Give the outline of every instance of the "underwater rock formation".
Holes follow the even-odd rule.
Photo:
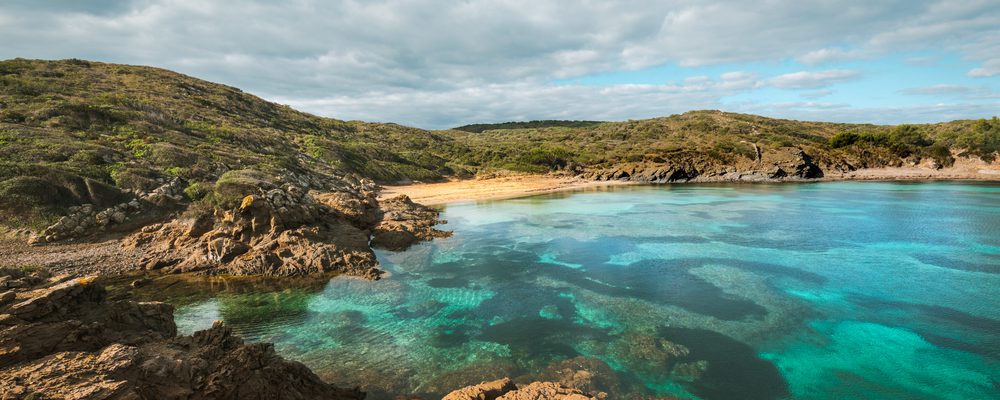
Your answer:
[[[50,277],[42,270],[28,274],[14,269],[3,269],[0,273],[8,283],[11,277],[27,284],[3,293],[0,308],[0,398],[7,399],[127,399],[362,399],[365,395],[357,389],[342,389],[325,383],[302,364],[281,359],[269,343],[246,344],[218,321],[212,328],[177,338],[172,306],[158,302],[107,301],[105,289],[90,278]]]

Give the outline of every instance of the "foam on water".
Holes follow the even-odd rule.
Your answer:
[[[211,293],[182,302],[175,315],[181,332],[188,333],[221,318],[250,339],[274,341],[280,354],[304,362],[334,384],[362,385],[375,400],[406,392],[433,399],[454,388],[506,375],[526,380],[544,376],[569,359],[606,366],[601,387],[613,397],[664,395],[706,399],[807,398],[812,399],[997,398],[1000,363],[1000,186],[988,184],[931,183],[915,184],[841,182],[797,185],[701,185],[628,187],[491,202],[450,204],[443,214],[455,236],[418,245],[404,252],[377,252],[390,277],[376,282],[337,277],[320,289],[273,289]],[[674,345],[684,346],[688,352],[665,354]]]

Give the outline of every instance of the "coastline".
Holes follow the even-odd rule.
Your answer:
[[[575,177],[544,174],[525,174],[485,178],[459,179],[436,183],[416,183],[405,185],[385,185],[378,198],[385,199],[405,194],[415,202],[430,206],[469,201],[482,201],[507,199],[589,188],[644,184],[648,182],[614,180],[610,181],[593,181]],[[937,169],[914,167],[895,167],[862,169],[840,174],[831,174],[815,180],[769,180],[760,182],[813,182],[836,181],[914,181],[959,180],[1000,181],[1000,168],[995,169],[979,165]],[[700,182],[696,178],[692,183]]]

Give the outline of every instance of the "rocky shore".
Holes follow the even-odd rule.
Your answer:
[[[623,181],[641,183],[708,182],[770,182],[832,180],[873,180],[966,179],[993,180],[1000,179],[1000,163],[984,161],[978,157],[953,154],[954,164],[946,168],[931,159],[915,157],[889,160],[872,160],[860,158],[849,158],[830,160],[824,159],[818,160],[800,148],[786,147],[765,150],[755,145],[756,159],[738,159],[726,163],[709,157],[684,157],[660,162],[652,161],[619,164],[608,167],[579,168],[571,173],[585,180],[608,181]]]
[[[5,268],[0,271],[0,282],[5,291],[0,294],[0,399],[359,399],[365,395],[357,389],[343,389],[325,383],[302,364],[282,359],[268,343],[246,344],[219,321],[210,329],[187,336],[176,336],[172,305],[157,302],[109,301],[105,289],[92,277],[76,278],[69,275],[52,276],[44,269],[29,271]]]

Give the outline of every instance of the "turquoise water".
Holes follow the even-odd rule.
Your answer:
[[[391,398],[393,393],[416,393],[434,399],[450,389],[504,376],[553,379],[565,365],[585,365],[599,373],[588,388],[608,391],[614,399],[656,395],[711,399],[984,399],[1000,397],[1000,184],[946,183],[853,183],[642,186],[446,206],[443,215],[455,236],[378,256],[392,276],[376,282],[341,277],[313,287],[226,291],[190,300],[175,313],[182,334],[209,326],[212,320],[223,319],[251,340],[274,341],[280,354],[304,362],[326,379],[344,385],[360,384],[375,398]]]

